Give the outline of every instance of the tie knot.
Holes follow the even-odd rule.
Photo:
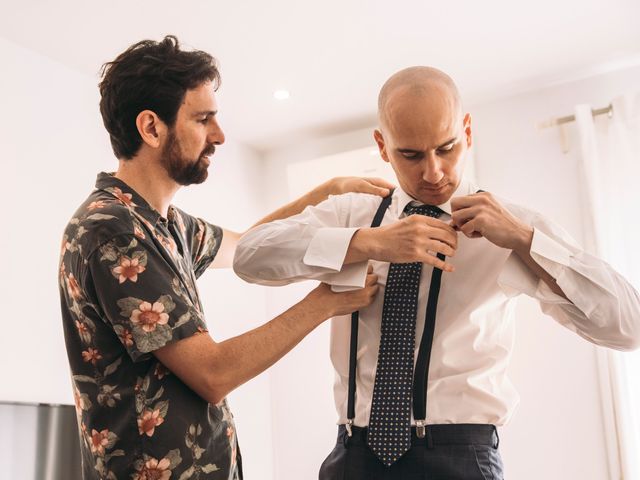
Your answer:
[[[438,218],[445,212],[436,206],[423,204],[421,205],[416,205],[408,204],[405,208],[405,212],[408,216],[416,214],[427,216],[435,218]]]

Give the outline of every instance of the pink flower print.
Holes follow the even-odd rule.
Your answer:
[[[130,318],[131,322],[135,325],[140,326],[142,330],[148,333],[154,331],[157,325],[164,325],[168,323],[169,315],[164,312],[164,305],[159,302],[155,302],[152,304],[148,302],[142,302],[137,309],[134,309]]]
[[[157,409],[152,411],[150,410],[146,410],[141,417],[138,418],[137,421],[138,426],[140,435],[145,434],[150,437],[154,434],[155,427],[160,425],[164,422],[164,418],[160,414],[160,410]]]
[[[127,347],[131,347],[133,344],[133,337],[131,331],[127,329],[123,329],[121,333],[120,332],[119,337],[122,343]]]
[[[136,206],[134,202],[132,200],[132,194],[130,193],[124,193],[120,188],[116,187],[115,186],[112,190],[112,194],[125,205],[130,207],[132,206]]]
[[[67,283],[68,291],[72,298],[77,301],[82,298],[82,291],[73,273],[70,273],[67,279]]]
[[[170,465],[169,459],[165,458],[159,461],[155,458],[151,458],[142,466],[142,470],[136,472],[135,480],[169,480],[172,473],[169,469]]]
[[[89,204],[87,208],[87,209],[91,211],[91,210],[104,208],[106,204],[105,203],[103,200],[97,200],[99,201],[94,201]]]
[[[118,279],[120,284],[124,283],[127,279],[135,283],[138,278],[138,274],[144,272],[146,268],[142,265],[139,264],[139,258],[130,258],[124,255],[120,257],[120,263],[113,270],[114,274],[118,275]]]
[[[94,366],[96,365],[98,360],[99,360],[103,357],[102,356],[97,349],[94,349],[90,347],[85,351],[82,351],[82,356],[84,361],[87,362],[91,362]]]
[[[93,428],[92,430],[90,440],[90,445],[92,453],[96,453],[100,456],[103,456],[105,453],[105,448],[108,443],[108,438],[109,430],[105,429],[99,432]]]

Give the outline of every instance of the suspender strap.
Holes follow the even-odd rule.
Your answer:
[[[348,395],[347,414],[348,422],[346,426],[348,434],[351,437],[351,428],[355,415],[356,374],[358,337],[358,333],[359,311],[354,311],[351,316],[351,329],[350,346],[349,369]],[[380,226],[382,220],[387,209],[391,203],[393,191],[389,195],[382,200],[371,224],[373,228]]]
[[[437,305],[441,282],[442,270],[434,268],[433,270],[425,318],[425,323],[414,374],[413,405],[413,415],[416,422],[416,430],[417,436],[421,438],[425,436],[427,398],[426,397],[426,385],[428,378],[429,366],[435,327]],[[441,260],[445,261],[445,256],[439,253],[437,256]],[[476,193],[485,192],[478,189]]]
[[[415,368],[414,373],[413,404],[413,415],[416,422],[416,427],[417,437],[424,438],[426,421],[426,384],[428,377],[429,366],[435,327],[438,298],[441,282],[442,270],[435,268],[433,269],[428,299],[424,327]],[[438,258],[444,261],[445,256],[439,252]]]

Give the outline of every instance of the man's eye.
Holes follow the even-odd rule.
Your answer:
[[[448,153],[452,151],[454,147],[454,144],[450,144],[440,148],[439,151],[441,153]]]
[[[402,152],[402,155],[407,159],[417,159],[421,158],[421,153],[419,152]]]
[[[199,118],[198,122],[201,123],[205,125],[208,123],[208,117],[204,117],[206,118],[200,119]]]

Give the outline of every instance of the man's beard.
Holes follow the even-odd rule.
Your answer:
[[[174,131],[170,131],[168,135],[167,142],[163,150],[161,157],[161,162],[171,178],[177,183],[184,186],[195,184],[199,184],[205,181],[208,175],[208,165],[204,163],[204,158],[213,154],[215,150],[215,145],[210,145],[205,148],[199,156],[197,160],[192,161],[183,157],[181,151],[180,143]]]

